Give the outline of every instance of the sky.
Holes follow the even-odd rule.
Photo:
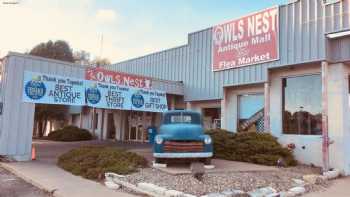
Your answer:
[[[107,58],[113,63],[129,59],[181,45],[187,44],[187,34],[238,18],[247,14],[277,5],[285,4],[288,0],[98,0],[0,0],[0,57],[4,56],[10,51],[25,53],[38,44],[50,40],[64,40],[68,42],[74,51],[84,50],[90,53],[92,58],[97,57]],[[7,4],[3,2],[18,2],[18,4]]]

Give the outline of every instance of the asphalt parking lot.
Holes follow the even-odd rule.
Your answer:
[[[43,140],[33,140],[33,144],[36,149],[37,160],[41,162],[48,163],[52,163],[56,164],[57,160],[60,155],[69,151],[70,150],[83,146],[104,146],[115,147],[129,150],[141,154],[149,160],[153,160],[151,147],[153,146],[149,144],[120,142],[112,141],[105,141],[93,140],[89,141],[71,142],[59,142]]]
[[[16,176],[10,172],[0,167],[0,197],[47,197],[51,196],[49,193],[39,189],[36,187],[28,183]]]

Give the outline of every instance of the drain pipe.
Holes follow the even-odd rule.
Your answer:
[[[100,140],[104,140],[103,136],[104,138],[104,128],[105,124],[104,126],[105,120],[103,119],[105,119],[104,115],[105,117],[105,109],[102,109],[102,115],[101,113],[102,117],[101,115],[102,120],[101,127],[100,136]],[[107,122],[108,124],[108,121]]]
[[[322,79],[322,137],[323,141],[322,139],[323,167],[323,171],[325,172],[329,170],[329,145],[328,124],[328,62],[324,61],[321,63]]]
[[[271,133],[270,126],[270,88],[269,81],[268,81],[264,83],[264,115],[264,131],[267,132]]]

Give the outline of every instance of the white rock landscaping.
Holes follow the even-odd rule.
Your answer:
[[[138,183],[137,186],[139,188],[142,190],[143,190],[154,193],[159,195],[163,195],[164,197],[166,190],[167,192],[167,189],[150,183],[146,183],[142,182],[140,183]]]
[[[307,190],[303,187],[294,187],[290,189],[289,188],[289,192],[294,193],[296,195],[300,195],[305,193],[306,191]]]
[[[273,188],[271,187],[263,187],[265,188],[260,188],[253,191],[247,193],[252,197],[265,197],[271,194],[274,194],[278,192]]]
[[[327,186],[327,180],[332,179],[340,175],[339,171],[334,170],[324,173],[324,175],[311,174],[296,174],[295,171],[286,169],[276,172],[272,171],[266,172],[238,172],[216,173],[208,173],[204,175],[203,181],[199,181],[193,178],[192,175],[174,175],[168,174],[156,169],[140,169],[140,172],[125,176],[112,173],[106,173],[106,186],[112,189],[127,188],[127,191],[131,191],[145,194],[149,196],[160,197],[194,197],[198,196],[205,197],[241,197],[245,196],[250,197],[290,197],[299,196],[310,191],[316,191]],[[270,185],[267,187],[262,187],[253,189],[259,186]],[[248,187],[249,192],[245,192]],[[302,169],[304,173],[306,170]],[[315,171],[309,171],[316,173]]]
[[[304,181],[300,179],[292,179],[297,186],[304,186],[305,185],[305,181]]]
[[[165,197],[182,197],[184,193],[179,191],[173,190],[167,190],[165,193]]]
[[[329,171],[323,173],[324,176],[328,178],[327,179],[331,180],[329,179],[334,179],[340,176],[340,171],[336,169]]]
[[[153,161],[152,166],[155,168],[167,168],[167,164],[159,163],[155,163],[157,162]]]
[[[245,192],[241,190],[232,189],[226,190],[221,193],[224,194],[226,196],[230,196],[234,197],[235,196],[239,196],[245,194]]]
[[[110,189],[117,190],[120,188],[120,185],[117,184],[112,181],[106,181],[105,183],[106,187]]]

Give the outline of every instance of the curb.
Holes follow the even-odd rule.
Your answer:
[[[46,192],[51,193],[51,192],[49,189],[44,187],[44,186],[30,178],[24,175],[18,171],[14,169],[9,165],[5,163],[1,162],[0,163],[0,167],[1,167],[17,176],[18,177],[22,179],[26,182],[40,189],[45,191]],[[51,194],[52,196],[57,197],[66,197],[55,192],[52,194]]]

